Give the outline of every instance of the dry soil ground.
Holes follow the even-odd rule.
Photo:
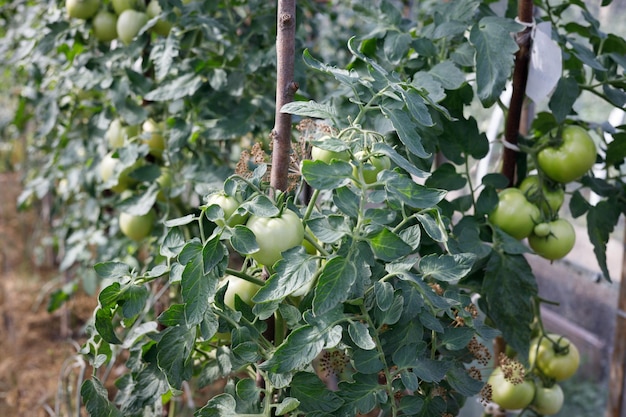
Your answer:
[[[19,213],[16,209],[16,198],[20,191],[19,178],[15,173],[1,173],[0,178],[0,416],[28,416],[37,417],[54,415],[54,410],[66,412],[68,401],[73,402],[76,394],[77,364],[73,359],[81,341],[81,328],[93,310],[95,299],[80,295],[52,314],[47,312],[45,296],[41,288],[55,276],[53,272],[33,266],[32,237],[39,220],[35,212]],[[62,337],[62,316],[67,319],[69,334]]]

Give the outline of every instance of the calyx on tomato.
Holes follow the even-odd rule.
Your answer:
[[[300,218],[295,212],[289,209],[284,209],[282,213],[276,217],[263,217],[252,215],[247,221],[246,225],[254,234],[259,247],[258,251],[249,255],[260,264],[271,267],[275,263],[282,258],[282,252],[297,246],[301,245],[304,238],[304,227]]]
[[[529,236],[532,232],[535,225],[540,222],[541,214],[538,208],[527,200],[523,192],[516,188],[508,188],[503,190],[499,194],[499,201],[495,209],[489,215],[490,222],[515,238],[520,240]]]
[[[561,218],[548,223],[549,231],[548,235],[533,234],[528,237],[528,242],[530,246],[537,254],[546,259],[551,260],[555,260],[563,258],[573,249],[576,240],[576,236],[574,228],[567,220]]]
[[[537,175],[530,175],[523,180],[519,186],[519,188],[525,195],[528,201],[538,206],[546,217],[550,217],[557,214],[563,203],[565,193],[562,187],[550,187],[545,183],[541,184],[541,178]]]
[[[541,150],[537,155],[537,161],[539,169],[556,182],[568,183],[581,177],[592,168],[596,160],[597,152],[596,146],[593,140],[586,130],[580,126],[568,125],[562,129],[561,136],[561,144],[554,146],[549,146]]]
[[[551,333],[544,336],[532,339],[529,352],[529,361],[532,367],[534,365],[542,374],[557,381],[562,381],[568,379],[574,375],[579,367],[580,359],[580,355],[576,346],[567,338],[556,334]]]
[[[315,161],[321,161],[328,164],[334,159],[345,161],[349,159],[350,155],[344,142],[337,138],[328,136],[324,136],[313,143],[311,150],[311,158]]]

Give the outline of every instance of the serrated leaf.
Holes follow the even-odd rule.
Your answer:
[[[360,322],[354,321],[349,324],[348,329],[348,333],[350,337],[355,344],[362,349],[366,350],[370,350],[375,349],[376,345],[371,335],[370,334],[367,326]]]
[[[96,264],[94,268],[98,276],[102,278],[107,278],[112,279],[124,277],[129,276],[130,272],[130,266],[124,263],[112,261],[108,262],[104,262]]]
[[[190,214],[179,218],[173,219],[168,220],[164,222],[165,226],[171,228],[173,227],[186,225],[198,219],[197,218],[194,214]]]
[[[447,381],[453,389],[462,395],[468,397],[472,397],[480,392],[484,385],[484,381],[477,380],[471,377],[469,373],[462,365],[458,365],[451,368],[447,375]]]
[[[311,56],[311,55],[307,48],[303,53],[303,59],[306,65],[317,70],[328,73],[334,76],[337,80],[343,84],[350,86],[358,83],[359,77],[358,73],[354,71],[350,71],[343,69],[339,69],[323,63],[317,60]]]
[[[416,218],[422,226],[427,234],[434,240],[438,242],[443,242],[447,241],[448,236],[447,234],[441,218],[440,217],[439,212],[434,212],[435,218],[429,214],[417,214]]]
[[[606,280],[610,282],[611,278],[607,263],[607,244],[613,231],[619,220],[621,214],[619,208],[619,204],[614,197],[612,199],[600,201],[594,206],[590,206],[587,215],[587,229],[590,240],[594,247],[594,251],[596,258]]]
[[[335,190],[333,194],[333,202],[342,212],[351,217],[358,217],[359,209],[360,208],[359,204],[360,200],[358,195],[353,192],[349,187],[342,187]]]
[[[338,256],[328,260],[321,273],[318,280],[313,301],[313,310],[315,315],[322,315],[326,312],[333,309],[338,304],[347,300],[352,286],[356,279],[357,271],[355,265],[342,257]]]
[[[334,119],[337,115],[335,109],[329,105],[321,104],[312,100],[307,102],[300,101],[296,101],[285,104],[281,109],[281,113],[286,113],[306,117],[325,119]]]
[[[90,416],[95,417],[123,417],[123,415],[108,399],[108,393],[107,391],[97,377],[92,377],[92,379],[86,381],[82,384],[80,392],[85,407]]]
[[[228,250],[224,244],[220,241],[219,236],[216,236],[211,239],[207,241],[203,247],[202,251],[203,265],[203,271],[204,275],[208,274],[219,264],[226,258],[228,257]]]
[[[444,378],[451,366],[451,362],[439,360],[434,360],[425,358],[421,358],[416,361],[412,368],[414,373],[421,379],[427,382],[439,382]]]
[[[312,218],[307,221],[307,225],[319,241],[325,243],[334,243],[351,232],[350,226],[347,223],[347,219],[341,215],[327,215],[329,216]]]
[[[155,186],[151,186],[145,193],[134,195],[120,202],[118,206],[119,210],[135,216],[142,216],[147,214],[151,210],[155,203],[157,198],[158,188]]]
[[[417,184],[409,178],[391,171],[387,171],[382,174],[381,180],[384,184],[387,191],[395,197],[411,207],[419,209],[424,209],[434,207],[447,195],[446,190],[433,189]]]
[[[204,274],[204,265],[202,253],[202,247],[194,246],[195,251],[194,255],[186,264],[183,271],[181,281],[181,294],[186,306],[186,314],[189,325],[194,325],[200,323],[203,319],[205,312],[209,307],[209,303],[210,295],[214,293],[217,286],[218,278],[213,274]]]
[[[203,84],[202,78],[198,75],[190,72],[182,75],[179,77],[164,82],[159,86],[145,95],[145,100],[156,101],[156,102],[177,100],[182,98],[192,96]]]
[[[538,291],[537,284],[531,268],[525,258],[521,255],[506,255],[493,251],[487,263],[481,294],[483,295],[486,306],[486,313],[493,321],[496,327],[501,330],[504,338],[518,353],[523,358],[527,357],[531,336],[531,324],[534,319],[534,312],[532,302],[532,298],[536,296]]]
[[[411,246],[406,243],[397,235],[386,228],[383,228],[380,232],[375,235],[369,237],[368,240],[376,257],[384,261],[392,261],[407,255],[412,252]]]
[[[189,380],[192,375],[192,360],[191,356],[196,338],[196,327],[189,328],[178,326],[168,328],[161,333],[161,338],[157,345],[157,360],[159,367],[165,374],[170,385],[175,388],[181,390],[183,381]]]
[[[358,373],[353,376],[354,381],[350,382],[340,382],[339,387],[339,391],[341,394],[341,398],[348,404],[356,408],[361,414],[366,414],[373,410],[378,403],[377,396],[377,392],[384,388],[379,384],[377,375],[371,374],[364,375]]]
[[[395,109],[384,107],[380,109],[386,117],[390,120],[400,139],[406,147],[408,151],[420,158],[427,158],[431,155],[423,148],[422,140],[417,130],[417,126],[405,112],[400,109]]]
[[[236,411],[236,401],[230,394],[222,393],[210,399],[205,406],[201,408],[194,413],[194,417],[234,417],[238,415]]]
[[[166,78],[172,67],[174,62],[174,58],[178,56],[180,48],[178,38],[174,37],[168,36],[163,43],[159,43],[154,45],[150,52],[150,58],[155,67],[155,80],[159,82]]]
[[[376,281],[374,285],[374,292],[376,299],[376,303],[378,307],[382,311],[387,311],[392,306],[394,298],[394,289],[392,285],[388,282],[384,281]]]
[[[509,31],[498,18],[485,17],[471,28],[469,38],[476,51],[475,61],[476,65],[476,80],[479,99],[485,107],[491,107],[496,101],[504,89],[506,83],[510,76],[514,61],[514,54],[518,51],[518,46],[511,36]]]
[[[580,89],[576,80],[572,77],[564,77],[560,78],[554,91],[549,101],[549,107],[554,117],[558,123],[562,123],[571,112],[572,112],[573,106],[580,94]]]
[[[428,187],[441,189],[450,191],[463,189],[467,183],[467,179],[462,175],[456,172],[455,166],[449,163],[444,163],[438,167],[426,181],[425,184]]]
[[[314,276],[317,270],[317,260],[306,253],[302,247],[295,247],[283,253],[283,258],[276,264],[275,269],[276,273],[272,275],[253,297],[253,301],[257,303],[280,300],[303,287],[308,285]]]
[[[300,403],[299,409],[307,415],[314,411],[332,413],[337,410],[342,406],[343,402],[339,396],[334,392],[328,389],[325,383],[315,374],[306,372],[299,372],[294,375],[290,385],[290,395],[296,398]]]
[[[295,398],[291,397],[285,397],[276,407],[276,415],[284,415],[288,413],[297,409],[300,405],[300,401]]]
[[[329,164],[319,161],[304,160],[302,163],[302,174],[309,185],[315,189],[324,190],[332,190],[343,186],[349,183],[352,176],[353,166],[347,162],[336,160]]]
[[[259,247],[255,236],[253,232],[245,226],[241,225],[237,225],[232,231],[232,234],[230,238],[230,242],[234,250],[239,253],[243,255],[248,255],[258,251]]]
[[[249,200],[241,204],[241,207],[250,213],[257,216],[262,217],[273,217],[278,215],[280,211],[272,201],[270,198],[264,195],[257,195]]]
[[[418,168],[412,163],[407,160],[394,149],[390,146],[385,143],[377,142],[371,148],[371,152],[374,154],[381,154],[386,155],[397,165],[411,175],[418,178],[424,178],[428,177],[429,173]]]
[[[294,330],[280,346],[276,350],[270,359],[260,365],[261,368],[275,373],[284,373],[305,368],[322,350],[324,346],[324,338],[317,327],[309,325],[305,325]]]
[[[122,343],[115,333],[115,330],[112,322],[113,318],[113,314],[110,308],[98,308],[95,313],[95,322],[94,324],[97,331],[104,341],[111,344],[120,344]]]
[[[424,276],[433,278],[437,280],[455,284],[469,273],[472,269],[476,256],[472,253],[463,253],[465,254],[443,255],[439,255],[434,254],[422,257],[419,261],[419,270]]]

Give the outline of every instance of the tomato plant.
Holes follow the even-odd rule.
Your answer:
[[[344,144],[338,139],[326,135],[319,139],[319,140],[320,146],[318,146],[313,145],[311,149],[311,156],[313,160],[323,161],[328,164],[334,159],[345,161],[349,160],[350,155]],[[324,145],[324,148],[320,147]],[[332,150],[334,149],[340,149],[338,150]]]
[[[522,239],[528,237],[532,232],[536,224],[540,221],[541,215],[539,209],[527,200],[523,192],[515,188],[508,188],[499,193],[498,203],[495,209],[489,215],[490,222],[504,231],[517,239]]]
[[[541,415],[553,415],[558,413],[562,408],[564,401],[564,396],[562,388],[556,383],[550,386],[545,386],[541,384],[536,386],[535,395],[531,405],[532,409]]]
[[[529,353],[529,362],[533,365],[544,375],[557,381],[562,381],[571,378],[576,372],[579,366],[580,360],[580,355],[578,349],[568,338],[552,333],[535,339],[531,343]]]
[[[568,183],[578,179],[591,169],[596,161],[597,150],[594,141],[585,129],[580,126],[572,125],[568,125],[562,129],[560,133],[559,144],[554,146],[549,146],[539,152],[537,156],[537,162],[540,169],[549,177],[553,180],[562,183]]]
[[[263,265],[270,267],[276,263],[282,256],[282,252],[302,244],[304,237],[304,228],[301,220],[297,214],[290,209],[286,209],[275,217],[266,217],[251,215],[246,224],[247,228],[254,234],[259,249],[251,255],[256,261]]]
[[[573,248],[576,240],[576,233],[571,223],[566,220],[561,218],[547,223],[550,233],[542,235],[532,234],[528,237],[528,242],[531,248],[539,255],[549,260],[553,260],[560,259],[567,255]],[[541,233],[546,230],[540,230]]]

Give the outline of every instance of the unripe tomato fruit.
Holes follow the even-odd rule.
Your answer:
[[[549,189],[545,184],[540,188],[540,180],[538,175],[532,175],[525,178],[519,186],[519,188],[525,195],[528,201],[538,206],[545,215],[552,215],[557,213],[563,204],[565,192],[562,188]]]
[[[88,19],[95,15],[98,11],[100,7],[100,0],[66,0],[66,9],[69,16],[73,18],[84,19]]]
[[[147,144],[150,150],[149,153],[157,158],[161,158],[164,150],[165,150],[166,142],[164,137],[162,134],[162,127],[152,119],[147,119],[142,125],[142,141]]]
[[[138,167],[138,163],[136,163],[123,169],[118,175],[117,182],[110,187],[111,190],[117,193],[123,192],[137,182],[129,176],[132,171]],[[98,168],[99,174],[103,182],[106,183],[112,178],[116,170],[117,165],[120,161],[112,156],[113,153],[108,153],[100,163]]]
[[[123,212],[120,214],[119,219],[120,230],[129,238],[135,241],[140,241],[149,236],[154,226],[156,219],[156,213],[151,209],[147,214],[139,216],[130,214]]]
[[[92,21],[92,26],[94,35],[100,42],[109,42],[117,38],[117,31],[116,27],[117,21],[117,15],[106,10],[100,10],[95,16]],[[116,119],[119,124],[119,128],[121,132],[121,122]],[[120,148],[121,145],[115,146]]]
[[[564,395],[562,389],[558,384],[555,384],[550,387],[546,387],[542,385],[537,385],[536,388],[535,396],[530,407],[539,414],[544,416],[557,414],[562,408],[564,401]]]
[[[112,0],[112,5],[115,12],[118,16],[122,14],[125,10],[133,9],[136,10],[144,10],[146,4],[141,0]]]
[[[296,213],[286,208],[281,215],[271,218],[251,215],[246,225],[254,234],[260,250],[250,255],[259,263],[266,266],[271,266],[283,257],[281,253],[296,246],[301,245],[304,238],[304,228],[300,219]]]
[[[172,26],[172,23],[166,20],[160,19],[159,18],[152,28],[152,31],[162,36],[167,36],[171,30]],[[158,1],[159,0],[151,0],[148,5],[146,11],[150,19],[154,18],[158,16],[162,13],[162,9]]]
[[[488,379],[488,383],[491,387],[491,393],[492,401],[504,409],[509,410],[513,410],[522,409],[530,405],[535,394],[535,389],[534,385],[531,381],[525,380],[521,383],[515,384],[506,379],[501,368],[497,366]]]
[[[360,151],[354,154],[356,160],[361,164],[364,180],[366,184],[371,184],[376,182],[378,173],[386,169],[390,169],[391,165],[391,161],[387,155],[370,155],[366,157],[365,151]],[[353,166],[353,175],[358,178],[358,166]]]
[[[141,29],[147,22],[149,20],[147,15],[148,14],[131,9],[126,9],[118,17],[116,27],[119,39],[126,45],[130,44],[137,35]]]
[[[125,138],[124,129],[122,123],[120,119],[114,119],[110,124],[105,134],[105,138],[108,143],[110,148],[114,149],[116,148],[123,147],[125,143]],[[95,18],[94,20],[94,32],[95,30]]]
[[[577,179],[584,175],[595,163],[597,154],[597,150],[593,140],[586,130],[579,126],[569,125],[562,129],[562,143],[556,147],[549,147],[540,151],[537,156],[537,162],[540,169],[549,177],[557,182],[568,183]]]
[[[226,195],[223,191],[217,193],[211,194],[206,198],[206,206],[217,205],[221,207],[224,213],[224,221],[220,219],[216,220],[216,224],[222,227],[226,225],[233,227],[239,224],[243,224],[246,220],[248,216],[247,214],[242,215],[235,213],[241,204],[240,200],[235,197]]]
[[[227,275],[220,283],[220,287],[229,284],[224,296],[224,304],[230,308],[236,311],[235,300],[235,295],[238,295],[242,301],[250,306],[254,305],[252,299],[261,287],[247,280],[231,275]]]
[[[516,188],[508,188],[503,190],[499,194],[499,201],[495,209],[489,215],[490,222],[515,238],[520,240],[529,236],[532,232],[535,226],[540,220],[541,216],[539,208],[527,201],[522,191]]]
[[[532,339],[529,352],[529,361],[531,365],[535,365],[544,375],[557,381],[561,381],[571,378],[576,372],[580,363],[580,355],[576,346],[567,338],[554,334],[548,334],[549,338],[545,337]],[[558,343],[555,350],[554,342]]]
[[[548,223],[550,231],[548,235],[544,236],[533,234],[528,237],[528,242],[530,246],[537,254],[546,259],[551,260],[561,259],[569,253],[575,245],[576,237],[575,231],[572,225],[566,219],[558,219]]]

